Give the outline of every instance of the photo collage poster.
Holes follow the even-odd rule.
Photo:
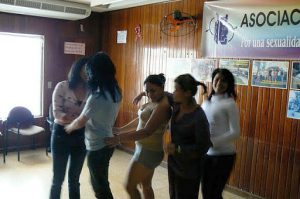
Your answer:
[[[211,82],[212,80],[212,73],[217,67],[217,60],[213,59],[191,59],[191,73],[193,76],[197,81],[206,82]]]
[[[248,60],[234,60],[224,59],[220,59],[219,64],[219,68],[225,68],[231,71],[234,76],[235,80],[235,83],[238,85],[248,85],[249,79],[249,73],[250,61]]]
[[[258,61],[254,60],[253,62],[252,73],[252,86],[265,87],[273,88],[286,89],[287,87],[289,65],[289,61]]]

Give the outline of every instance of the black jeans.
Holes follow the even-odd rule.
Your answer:
[[[229,155],[211,156],[207,155],[205,156],[203,172],[202,183],[202,191],[203,199],[222,199],[222,193],[225,186],[230,176],[231,171],[232,171],[236,156],[234,153],[233,155]]]
[[[68,161],[69,159],[68,177],[69,199],[80,199],[80,185],[79,180],[86,154],[86,150],[84,142],[84,129],[78,130],[69,135],[64,131],[64,127],[58,124],[54,124],[54,127],[51,138],[51,147],[53,162],[53,177],[51,189],[50,194],[50,199],[59,199],[61,194],[61,187],[65,177],[66,169]]]
[[[200,176],[193,178],[184,178],[178,175],[171,166],[170,167],[168,163],[168,173],[169,187],[169,191],[170,199],[198,199],[199,190],[200,182]]]
[[[96,151],[88,151],[87,156],[88,165],[91,179],[91,182],[96,198],[101,199],[113,199],[113,196],[111,192],[110,185],[108,180],[109,162],[111,158],[115,148],[111,148],[105,147],[101,149]]]

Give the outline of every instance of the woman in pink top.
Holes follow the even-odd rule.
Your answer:
[[[64,180],[68,161],[69,160],[68,176],[69,198],[72,199],[79,199],[80,197],[79,179],[84,161],[86,152],[84,141],[84,128],[75,131],[71,134],[67,134],[64,129],[64,126],[70,123],[79,116],[85,105],[88,94],[86,79],[85,66],[88,60],[87,58],[81,58],[73,63],[68,76],[68,80],[60,82],[55,87],[52,98],[54,121],[54,126],[51,138],[51,147],[53,162],[53,177],[50,195],[50,199],[60,199],[61,187]]]

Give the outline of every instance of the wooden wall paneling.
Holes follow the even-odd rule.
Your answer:
[[[127,43],[124,45],[126,50],[125,51],[125,58],[132,57],[132,59],[125,60],[125,80],[124,91],[127,93],[126,98],[126,102],[124,101],[127,107],[126,109],[128,110],[127,117],[128,120],[132,120],[133,115],[132,110],[132,104],[131,102],[135,94],[132,89],[135,87],[135,82],[137,82],[137,74],[135,68],[136,70],[136,58],[135,60],[136,54],[135,37],[135,33],[134,29],[136,23],[134,19],[134,16],[136,16],[136,9],[131,9],[133,10],[127,10],[126,13],[127,18],[126,21],[127,21],[125,29],[127,30]]]
[[[299,140],[300,132],[300,123],[298,119],[297,121],[297,135],[297,139],[295,139],[296,144],[295,145],[295,155],[292,165],[293,163],[293,170],[292,177],[293,175],[291,186],[292,184],[291,191],[291,196],[296,197],[294,198],[299,198],[300,196],[300,185],[299,187],[300,181],[300,138]]]
[[[165,6],[160,6],[158,11],[157,22],[157,33],[158,47],[157,45],[158,51],[159,57],[160,57],[157,64],[158,64],[158,66],[160,73],[163,73],[167,79],[166,75],[166,71],[164,66],[165,54],[164,50],[165,48],[163,40],[161,36],[160,25],[161,19],[163,18],[164,14]]]
[[[232,185],[238,187],[239,187],[239,184],[241,175],[241,169],[243,164],[242,160],[243,156],[243,149],[245,149],[244,137],[245,137],[244,133],[246,129],[249,126],[243,121],[249,121],[245,119],[248,117],[249,110],[248,112],[247,107],[247,103],[251,102],[250,101],[249,98],[248,91],[251,91],[251,87],[247,86],[248,87],[241,86],[237,86],[238,90],[237,89],[238,96],[237,103],[238,101],[240,116],[240,127],[241,131],[240,133],[240,137],[236,143],[237,153],[237,157],[233,172],[231,176],[233,177],[230,177],[236,180],[231,181]]]
[[[287,186],[291,182],[292,168],[292,160],[294,156],[295,152],[295,143],[293,139],[292,140],[294,133],[293,131],[292,120],[288,119],[287,116],[287,111],[288,97],[289,90],[285,89],[282,92],[281,112],[280,116],[281,118],[280,123],[280,127],[279,131],[281,132],[283,138],[283,143],[282,143],[288,156],[283,158],[287,161],[283,163],[287,166],[281,168],[285,171],[285,173],[285,183],[280,186],[282,186],[284,195],[284,197],[290,197],[290,193],[288,190]],[[285,191],[283,190],[287,190],[287,191]]]
[[[235,102],[239,102],[238,105],[238,106],[240,117],[241,119],[241,112],[240,105],[239,105],[241,101],[242,97],[244,97],[244,96],[241,90],[242,90],[241,87],[237,86],[236,89],[238,97],[237,101]],[[238,151],[237,152],[236,161],[234,165],[232,173],[238,173],[239,171],[239,167],[240,163],[239,159],[240,155]],[[233,185],[234,183],[235,185],[237,181],[238,183],[237,175],[233,174],[232,174],[229,179],[229,183]],[[240,148],[240,143],[241,142],[237,141],[235,143],[236,148]],[[242,124],[240,123],[240,128],[242,128]],[[241,120],[239,121],[241,122]],[[202,104],[202,101],[201,102]]]
[[[160,70],[160,66],[159,64],[161,57],[160,53],[159,52],[159,23],[160,15],[159,8],[156,7],[158,6],[152,5],[152,9],[154,14],[152,17],[153,24],[156,24],[152,26],[153,30],[154,38],[153,45],[154,43],[152,50],[153,48],[153,62],[152,66],[149,66],[154,68],[153,74],[158,74],[163,72]]]
[[[288,192],[290,193],[290,197],[297,198],[297,196],[300,197],[300,195],[298,192],[297,184],[299,184],[300,178],[300,164],[299,147],[297,151],[297,140],[299,140],[299,134],[300,128],[299,121],[295,120],[293,120],[292,123],[292,128],[291,145],[294,146],[293,155],[292,154],[291,159],[289,162],[289,168],[291,169],[290,174],[291,172],[290,180],[286,185],[286,192]],[[297,160],[298,157],[298,162]]]
[[[249,181],[251,174],[251,164],[253,156],[253,152],[254,136],[256,124],[256,119],[255,121],[256,116],[258,99],[258,88],[254,87],[253,86],[253,90],[251,102],[251,107],[250,112],[251,112],[249,120],[250,120],[249,127],[246,144],[247,145],[246,150],[246,158],[244,168],[243,188],[246,190],[249,190],[250,183]]]
[[[257,176],[256,181],[259,185],[257,187],[257,192],[255,193],[259,193],[262,195],[261,196],[265,197],[265,184],[267,180],[268,166],[269,165],[265,163],[269,160],[266,157],[266,151],[269,151],[268,147],[270,147],[266,144],[271,136],[268,135],[272,134],[271,127],[271,123],[267,121],[272,121],[272,118],[275,111],[274,107],[276,107],[276,105],[274,105],[273,100],[268,100],[274,98],[274,90],[276,89],[272,89],[266,88],[268,89],[264,89],[265,96],[264,94],[265,107],[264,109],[265,113],[261,118],[265,128],[263,129],[262,129],[260,141],[260,147],[262,148],[260,152],[259,162],[260,162],[262,168]]]
[[[146,21],[146,13],[145,15],[144,10],[141,6],[139,9],[139,23],[141,24],[142,30],[142,38],[137,42],[139,51],[137,59],[140,79],[145,79],[145,69],[144,65],[145,53],[144,49],[145,43],[145,35],[147,34],[146,29],[147,26]],[[137,91],[138,94],[139,92],[140,91],[144,91],[144,88],[143,81],[140,81],[139,86],[138,84],[139,88]],[[141,104],[146,101],[146,97],[144,97],[140,103]]]
[[[145,78],[142,75],[141,77],[143,67],[142,66],[142,61],[143,43],[144,31],[144,27],[142,15],[142,11],[141,7],[138,7],[136,11],[137,14],[134,16],[139,16],[135,19],[137,19],[135,25],[136,26],[140,24],[142,33],[141,31],[142,36],[139,38],[135,36],[135,41],[136,51],[135,55],[136,55],[135,59],[136,65],[136,71],[138,79],[135,83],[136,87],[136,89],[134,92],[134,97],[142,91],[144,91],[144,88],[143,83]],[[135,108],[137,108],[136,106]]]
[[[148,45],[149,51],[149,55],[148,61],[149,59],[148,65],[147,67],[149,72],[148,75],[157,73],[156,72],[156,64],[155,66],[156,60],[157,58],[155,53],[156,51],[156,39],[155,34],[156,36],[155,28],[156,24],[155,23],[155,18],[157,13],[156,12],[157,10],[152,7],[155,5],[149,5],[149,10],[151,10],[151,13],[149,21],[149,40],[150,38]]]
[[[197,34],[195,38],[194,47],[194,53],[196,53],[196,57],[202,57],[202,51],[197,49],[201,49],[202,30],[202,24],[203,20],[202,19],[203,13],[204,1],[202,0],[200,1],[196,1],[195,6],[197,17]]]
[[[159,6],[157,17],[157,34],[158,44],[157,49],[158,47],[158,53],[160,57],[158,63],[157,62],[159,69],[160,73],[163,73],[167,79],[166,75],[166,71],[164,65],[165,55],[165,48],[163,40],[161,34],[162,34],[160,30],[160,24],[161,20],[163,17],[164,16],[164,12],[166,4],[165,5]]]
[[[238,175],[235,175],[240,172],[241,156],[241,150],[239,150],[242,146],[240,141],[242,136],[240,133],[240,138],[235,143],[237,149],[237,153],[236,160],[232,173],[232,174],[230,177],[229,182],[232,186],[236,186],[238,185],[239,177]],[[247,88],[246,90],[244,86],[236,86],[237,93],[238,97],[236,102],[238,103],[239,112],[240,116],[240,129],[243,129],[244,127],[242,122],[245,115],[243,112],[242,106],[241,104],[246,102],[247,92]]]
[[[288,119],[287,118],[286,123],[289,123],[291,129],[290,144],[289,151],[290,151],[287,163],[288,164],[287,169],[287,178],[285,186],[284,193],[288,194],[286,196],[286,197],[291,198],[292,193],[290,189],[291,189],[292,178],[293,166],[293,162],[295,155],[295,139],[298,139],[294,136],[296,136],[297,124],[296,122]]]
[[[250,169],[251,169],[250,178],[250,180],[255,183],[251,183],[249,188],[250,192],[257,192],[254,190],[257,190],[259,185],[259,181],[254,180],[256,179],[261,174],[260,169],[261,168],[260,161],[258,161],[261,155],[259,150],[260,144],[260,134],[262,130],[260,127],[261,119],[262,119],[267,116],[266,111],[267,110],[266,103],[264,100],[264,90],[258,90],[258,91],[257,114],[256,112],[257,117],[255,118],[256,122],[255,129],[254,128],[253,147],[253,156]],[[258,174],[260,174],[259,175],[255,175]]]
[[[270,97],[272,96],[269,89],[263,89],[263,99],[264,101],[262,110],[264,111],[260,114],[260,118],[261,124],[259,137],[257,138],[259,143],[258,148],[258,152],[257,161],[259,165],[259,170],[256,174],[258,173],[260,175],[257,175],[255,182],[257,188],[257,192],[254,193],[261,193],[261,196],[265,197],[264,196],[264,189],[261,187],[264,187],[266,180],[266,175],[268,171],[267,164],[265,164],[265,160],[266,160],[265,156],[265,152],[267,147],[266,142],[266,138],[269,133],[267,126],[268,125],[267,121],[269,120],[272,115],[273,110],[272,106],[269,106]]]
[[[148,67],[150,62],[150,45],[149,47],[151,40],[151,29],[149,20],[151,16],[152,10],[149,9],[149,5],[147,10],[145,7],[142,12],[143,12],[143,25],[145,29],[144,33],[143,42],[143,57],[142,61],[143,63],[142,68],[143,66],[143,79],[144,79],[148,76],[150,72]]]
[[[189,37],[191,40],[192,34],[188,34],[190,35],[181,36],[177,38],[179,39],[178,44],[180,45],[178,49],[180,49],[179,56],[180,57],[190,58],[189,55],[188,50],[187,52],[188,44]],[[181,3],[181,11],[190,14],[191,10],[190,6],[189,8],[189,2],[191,1],[184,1],[179,3]]]
[[[258,157],[258,161],[260,162],[260,166],[262,167],[259,173],[256,178],[255,183],[259,184],[261,185],[256,186],[257,193],[261,193],[261,196],[265,197],[267,176],[269,170],[267,162],[268,162],[269,149],[270,145],[268,143],[270,139],[269,121],[272,116],[273,112],[273,103],[269,104],[271,97],[273,96],[269,89],[263,89],[264,93],[263,97],[264,99],[264,114],[261,115],[262,127],[259,139],[259,147],[263,149],[260,150],[260,157]]]
[[[276,198],[277,190],[279,189],[278,184],[280,168],[281,158],[282,144],[282,140],[280,140],[278,129],[278,125],[273,121],[270,121],[272,125],[269,129],[271,129],[272,134],[271,139],[271,144],[274,144],[275,146],[275,152],[276,158],[274,162],[271,162],[271,164],[274,164],[275,168],[275,173],[273,181],[278,183],[273,183],[272,198]],[[274,115],[276,115],[274,110],[274,112],[272,120],[275,116]],[[269,101],[273,101],[276,99],[272,98],[272,99],[274,99]],[[277,120],[276,122],[278,122]]]
[[[245,114],[244,119],[242,122],[243,124],[243,129],[241,129],[241,136],[240,140],[241,144],[241,149],[237,148],[237,151],[240,151],[240,164],[239,173],[237,174],[239,179],[238,186],[236,186],[244,190],[248,191],[245,186],[244,184],[245,172],[245,168],[247,153],[247,137],[249,133],[249,129],[251,128],[250,121],[251,112],[252,106],[252,98],[253,88],[251,87],[249,88],[248,86],[247,92],[246,105],[248,106],[245,106],[245,112],[241,112],[241,114],[243,113]]]
[[[145,60],[147,59],[147,53],[145,45],[146,46],[147,46],[148,30],[148,26],[147,17],[149,14],[149,10],[144,10],[146,9],[141,8],[141,22],[142,27],[143,35],[141,42],[140,49],[140,55],[139,59],[140,63],[139,65],[141,72],[140,74],[142,79],[145,79],[147,71],[146,68],[146,64]],[[144,98],[143,101],[144,103],[146,100],[146,98]],[[141,85],[139,86],[143,87],[143,85]],[[142,82],[140,83],[142,84]]]
[[[117,31],[120,31],[127,30],[127,37],[128,37],[127,22],[128,24],[127,17],[127,10],[121,10],[120,12],[114,11],[110,22],[111,32],[112,36],[110,41],[113,43],[112,47],[113,47],[109,53],[114,61],[118,68],[119,76],[118,75],[120,86],[123,91],[123,102],[120,111],[121,115],[120,119],[121,118],[120,122],[123,124],[127,122],[129,113],[127,108],[128,102],[128,96],[125,92],[131,92],[126,88],[127,82],[127,76],[126,75],[127,67],[126,63],[128,62],[128,57],[126,57],[126,45],[128,45],[128,38],[127,39],[127,43],[125,44],[118,44],[117,41]]]
[[[167,42],[169,51],[168,54],[168,58],[176,58],[176,52],[174,48],[174,45],[176,41],[176,38],[174,37],[169,36],[165,35],[166,39],[167,37],[168,44]],[[178,9],[177,3],[175,2],[176,3],[172,3],[169,8],[168,13],[165,14],[167,15],[171,13],[175,10]]]
[[[279,190],[283,190],[277,192],[277,198],[289,198],[287,197],[289,193],[282,191],[285,190],[285,187],[288,174],[288,161],[290,154],[290,149],[292,148],[290,144],[291,129],[291,122],[287,122],[284,124],[281,123],[284,128],[280,128],[280,130],[278,131],[280,143],[278,144],[282,146],[280,155],[281,155],[280,169],[279,172],[279,180],[278,184]],[[282,110],[281,112],[282,116],[284,119],[283,121],[285,121],[286,115],[286,111]],[[286,90],[281,92],[282,93],[286,95],[287,94]],[[283,105],[283,109],[287,109],[285,105]],[[277,105],[280,107],[280,104]],[[282,122],[281,121],[277,121],[280,122]],[[280,94],[279,92],[278,95]]]
[[[274,181],[274,177],[273,173],[275,169],[276,165],[276,157],[277,159],[276,153],[277,155],[276,150],[277,148],[275,143],[277,139],[276,133],[274,132],[273,134],[272,122],[271,122],[273,117],[272,117],[275,112],[275,110],[271,109],[271,106],[269,112],[269,117],[267,129],[268,131],[266,132],[268,141],[270,142],[274,142],[269,144],[269,152],[268,166],[268,170],[267,174],[265,196],[268,197],[271,195],[272,190]],[[272,106],[272,104],[274,98],[270,98],[275,96],[273,95],[272,95],[268,98],[273,100],[269,100]],[[273,93],[272,91],[271,94]]]

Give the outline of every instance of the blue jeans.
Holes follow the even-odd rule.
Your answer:
[[[112,195],[108,179],[109,162],[111,158],[114,151],[114,148],[105,147],[101,149],[96,151],[88,151],[87,156],[87,158],[91,181],[92,186],[95,193],[96,198],[107,199],[113,199],[113,195]]]
[[[77,130],[71,134],[67,134],[64,130],[64,127],[58,124],[54,124],[54,127],[51,138],[51,147],[53,162],[53,177],[51,189],[50,194],[50,199],[59,199],[61,194],[61,187],[63,183],[65,176],[67,164],[69,159],[68,177],[69,199],[80,199],[80,185],[79,180],[85,158],[86,152],[84,141],[84,129]]]

